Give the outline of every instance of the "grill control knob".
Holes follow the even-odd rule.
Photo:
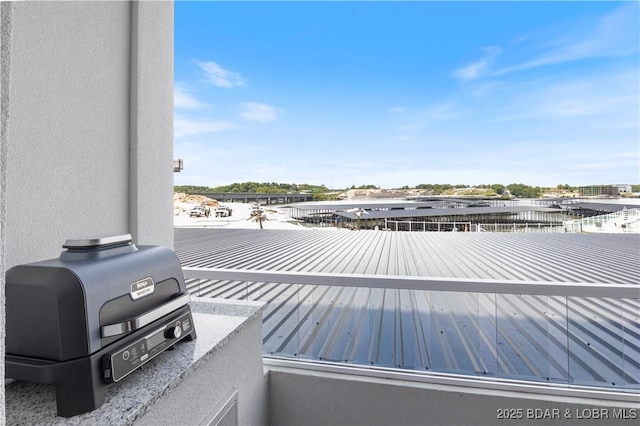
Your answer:
[[[166,329],[165,333],[165,337],[168,338],[179,338],[182,334],[182,329],[180,321],[176,322],[174,326],[171,326]]]

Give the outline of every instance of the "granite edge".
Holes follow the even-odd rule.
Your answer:
[[[121,425],[131,425],[144,416],[146,412],[173,390],[177,388],[188,377],[211,359],[217,352],[221,350],[241,332],[256,320],[261,321],[261,316],[266,306],[266,302],[228,300],[220,299],[212,299],[192,298],[190,305],[193,314],[198,314],[222,316],[241,318],[240,322],[236,325],[219,340],[214,342],[191,360],[189,364],[183,367],[180,372],[159,383],[157,387],[150,391],[148,397],[142,399],[133,410],[119,417]],[[96,424],[112,424],[110,420],[115,420],[108,416],[102,418],[106,423],[91,417],[91,413],[98,414],[90,411],[87,418],[82,415],[69,418],[53,417],[49,420],[41,419],[40,425],[56,425],[54,424],[73,425],[84,424],[85,421],[96,421]],[[165,368],[157,365],[157,374]],[[117,410],[118,406],[114,400],[112,408]],[[188,344],[197,344],[197,339],[191,342],[184,342]],[[189,351],[185,346],[184,352]],[[198,330],[196,325],[196,334]]]

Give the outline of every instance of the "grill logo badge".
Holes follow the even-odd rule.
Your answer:
[[[131,283],[131,292],[130,292],[132,300],[136,300],[151,294],[155,291],[155,285],[154,280],[150,277]]]

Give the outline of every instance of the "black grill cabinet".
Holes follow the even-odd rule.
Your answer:
[[[6,272],[6,377],[30,382],[55,384],[58,416],[69,417],[93,410],[103,404],[106,389],[181,340],[194,340],[196,335],[189,305],[189,298],[179,261],[172,250],[158,246],[135,246],[129,234],[109,237],[67,240],[63,246],[64,250],[58,258],[13,267]]]

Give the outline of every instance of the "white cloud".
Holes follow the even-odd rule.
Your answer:
[[[584,74],[579,77],[556,78],[552,82],[544,80],[537,82],[528,82],[529,88],[522,85],[515,85],[505,97],[500,99],[501,107],[493,113],[493,121],[527,120],[534,118],[549,119],[585,118],[581,127],[594,128],[598,126],[605,128],[638,127],[639,106],[638,101],[638,77],[636,72],[624,70],[620,72],[607,74],[599,72]],[[598,121],[592,118],[599,117]]]
[[[636,96],[630,95],[620,95],[608,96],[605,95],[592,98],[587,96],[570,99],[564,99],[551,106],[548,111],[549,115],[574,117],[587,116],[595,116],[624,111],[630,111],[630,109],[637,100]]]
[[[493,60],[502,52],[502,49],[494,46],[483,48],[484,55],[481,59],[465,67],[459,69],[454,72],[454,75],[461,80],[473,80],[477,78],[488,71]]]
[[[184,109],[198,109],[203,107],[207,105],[200,102],[189,94],[187,93],[186,89],[178,85],[174,86],[174,107]]]
[[[637,53],[640,49],[638,41],[638,17],[639,9],[637,1],[624,5],[594,22],[582,22],[580,28],[569,30],[565,28],[558,29],[558,34],[553,35],[552,41],[545,43],[547,48],[545,52],[528,61],[505,67],[495,71],[492,75],[503,75],[538,67],[597,57],[611,57],[628,55]],[[546,46],[537,46],[538,49]]]
[[[252,102],[242,103],[240,113],[243,119],[247,121],[253,121],[265,123],[272,122],[277,120],[282,110],[270,105]]]
[[[597,19],[586,19],[569,22],[555,28],[547,28],[520,38],[517,43],[517,47],[506,51],[498,47],[492,46],[484,48],[484,54],[479,60],[455,70],[454,76],[463,81],[471,81],[486,77],[502,76],[539,67],[598,57],[612,57],[636,54],[640,49],[638,38],[638,21],[639,7],[637,2],[630,2]],[[511,60],[511,64],[504,65],[499,68],[493,63],[500,54],[502,62],[509,61],[509,58],[528,54],[529,60]]]
[[[209,61],[207,62],[196,61],[194,62],[198,65],[205,75],[206,81],[218,87],[229,88],[240,86],[246,86],[247,81],[243,76],[236,72],[230,71],[225,69],[217,63]]]
[[[209,120],[193,118],[180,115],[176,115],[174,118],[174,139],[179,139],[187,137],[194,137],[204,134],[215,133],[234,129],[237,126],[232,122],[221,120]]]

